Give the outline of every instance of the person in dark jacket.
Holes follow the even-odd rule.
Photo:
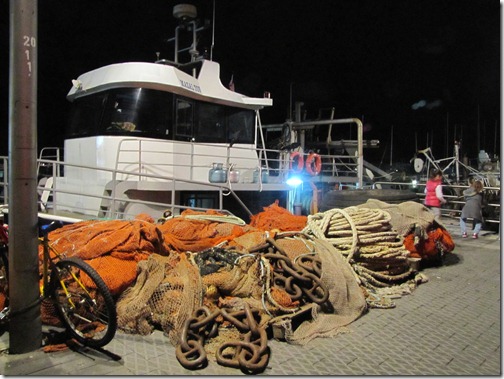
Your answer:
[[[473,233],[472,238],[477,239],[482,226],[483,219],[482,210],[484,200],[483,195],[483,185],[481,181],[475,180],[468,189],[464,190],[463,195],[466,202],[462,210],[460,221],[461,232],[463,238],[467,238],[467,228],[466,226],[467,218],[473,218]]]
[[[441,171],[437,169],[433,169],[430,174],[430,177],[426,184],[425,190],[425,194],[426,194],[424,203],[426,207],[430,209],[434,215],[434,220],[439,223],[441,223],[440,219],[441,215],[441,205],[447,203],[443,196],[442,185],[442,175]]]

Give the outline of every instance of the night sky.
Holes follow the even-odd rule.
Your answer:
[[[357,117],[365,121],[365,139],[380,139],[381,149],[365,153],[365,159],[377,163],[388,159],[391,127],[394,131],[394,160],[409,160],[415,153],[415,132],[419,149],[427,147],[427,135],[434,136],[433,149],[436,158],[444,157],[447,150],[452,154],[453,139],[462,137],[462,153],[475,159],[478,147],[499,155],[501,122],[500,109],[501,6],[498,0],[313,0],[309,1],[285,0],[216,0],[215,44],[212,58],[221,64],[221,80],[226,85],[233,74],[236,91],[251,96],[262,96],[264,91],[270,91],[275,105],[262,114],[262,123],[282,123],[288,116],[291,87],[293,101],[304,101],[308,119],[317,118],[319,108],[336,107],[336,118]],[[66,97],[73,80],[82,73],[107,64],[129,61],[154,61],[158,51],[164,59],[173,59],[173,45],[165,41],[173,36],[177,22],[172,15],[173,6],[185,1],[155,0],[45,0],[38,2],[38,126],[39,146],[62,146],[62,133],[69,107]],[[9,59],[9,0],[0,0],[0,111],[0,155],[7,155]],[[198,6],[198,17],[211,20],[213,1],[187,1]],[[199,51],[211,46],[211,30],[200,40]]]

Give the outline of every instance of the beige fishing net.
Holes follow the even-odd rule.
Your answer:
[[[322,261],[322,281],[329,292],[329,301],[322,306],[318,305],[311,306],[309,317],[294,329],[293,317],[279,317],[275,320],[272,320],[276,327],[284,328],[284,335],[287,342],[298,344],[305,344],[317,337],[329,337],[347,331],[346,326],[362,315],[366,308],[366,300],[354,277],[352,269],[342,256],[332,245],[321,239],[306,240]]]
[[[392,225],[393,229],[397,231],[399,235],[404,236],[410,232],[414,227],[420,227],[425,232],[434,222],[434,215],[430,210],[420,203],[409,201],[398,204],[391,204],[375,199],[368,199],[366,203],[357,206],[358,208],[379,209],[387,211],[390,216],[390,224]]]
[[[197,267],[190,262],[185,254],[166,257],[152,254],[149,259],[138,263],[139,273],[135,284],[131,287],[124,291],[117,303],[118,327],[127,332],[145,335],[151,333],[156,325],[164,331],[174,345],[178,342],[181,329],[184,323],[201,304],[202,300],[202,285]]]

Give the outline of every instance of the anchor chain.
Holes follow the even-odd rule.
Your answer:
[[[176,356],[179,362],[187,369],[195,369],[207,367],[207,357],[203,346],[205,339],[215,337],[218,331],[218,324],[214,322],[216,317],[221,313],[217,310],[212,313],[207,307],[203,306],[195,311],[194,316],[188,319],[184,324],[179,343],[176,348]]]
[[[263,256],[269,260],[273,268],[272,273],[273,281],[273,285],[284,290],[290,296],[293,301],[300,300],[304,296],[316,304],[323,304],[329,299],[329,293],[321,280],[321,262],[319,258],[315,256],[304,256],[299,264],[292,262],[291,260],[283,250],[271,237],[266,240],[270,244]]]
[[[182,330],[180,341],[176,348],[176,356],[180,364],[187,369],[198,369],[206,367],[208,361],[204,346],[205,340],[215,337],[218,333],[219,324],[216,319],[219,315],[234,326],[244,335],[242,340],[225,342],[216,350],[216,359],[219,364],[229,367],[238,368],[251,373],[255,373],[264,370],[269,360],[269,349],[267,345],[268,338],[265,327],[260,327],[255,318],[258,314],[257,310],[252,311],[247,303],[243,310],[234,312],[229,312],[224,309],[218,309],[212,312],[206,307],[201,307],[196,310],[193,316],[186,321]]]
[[[224,318],[229,321],[240,330],[240,332],[245,333],[243,341],[231,341],[223,343],[216,351],[216,359],[219,364],[229,367],[242,369],[251,373],[255,373],[264,370],[269,360],[269,349],[267,345],[268,338],[265,328],[258,325],[253,314],[255,311],[251,311],[249,306],[245,303],[245,310],[229,314],[223,308],[221,312]]]

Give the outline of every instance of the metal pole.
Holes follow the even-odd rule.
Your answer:
[[[392,158],[393,152],[393,133],[394,127],[395,126],[391,125],[391,129],[390,144],[390,166],[392,166],[393,162]]]
[[[448,157],[449,155],[449,114],[447,111],[446,122],[446,147],[445,156]]]
[[[477,112],[477,153],[478,155],[481,148],[480,143],[480,107],[478,103]]]
[[[454,148],[456,151],[455,155],[456,161],[456,178],[458,184],[460,177],[460,170],[459,166],[460,160],[460,145],[461,141],[457,139],[456,131],[457,127],[457,125],[455,122],[454,127],[453,138],[454,144]]]
[[[494,158],[497,153],[497,148],[496,150],[497,142],[497,120],[495,120],[494,133],[494,144],[493,148]]]
[[[40,306],[37,302],[40,295],[39,282],[38,249],[37,182],[36,168],[37,154],[37,126],[36,122],[37,110],[37,18],[38,4],[37,0],[10,0],[10,60],[9,83],[9,196],[10,200],[8,213],[9,223],[9,291],[11,312],[21,312],[10,320],[9,331],[9,352],[15,354],[30,352],[41,347],[42,333]]]

